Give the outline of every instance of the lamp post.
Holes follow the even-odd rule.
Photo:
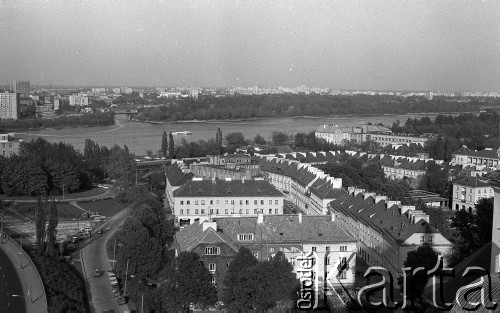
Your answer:
[[[127,286],[128,274],[129,259],[127,259],[126,270],[125,278],[124,291],[124,295],[126,295]]]

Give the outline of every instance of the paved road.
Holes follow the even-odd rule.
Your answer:
[[[25,299],[21,296],[23,295],[23,291],[20,279],[13,264],[4,251],[0,248],[0,312],[26,312]]]
[[[63,200],[61,196],[57,196],[55,197],[57,201],[62,202],[86,201],[89,200],[97,200],[110,197],[114,197],[117,195],[116,194],[113,189],[105,189],[103,193],[97,195],[84,197],[76,198],[67,198]],[[35,203],[38,201],[35,199],[0,199],[5,202],[24,203]]]
[[[110,261],[107,257],[106,250],[106,242],[124,221],[129,213],[128,209],[125,209],[114,216],[107,222],[100,227],[103,231],[103,235],[93,234],[94,239],[81,250],[80,259],[82,263],[82,268],[85,278],[88,282],[90,290],[94,312],[101,312],[112,309],[116,312],[122,312],[129,309],[126,305],[118,306],[117,302],[112,293],[111,285],[106,273],[100,277],[94,277],[94,270],[99,269],[102,271],[107,271],[112,269]]]

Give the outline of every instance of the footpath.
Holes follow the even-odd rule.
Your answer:
[[[16,241],[7,235],[0,233],[0,247],[7,255],[14,265],[22,285],[27,312],[36,313],[43,313],[48,312],[46,295],[42,281],[38,272],[33,262],[29,256],[19,245]]]

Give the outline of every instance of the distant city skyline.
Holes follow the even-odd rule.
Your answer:
[[[342,1],[269,1],[263,2],[231,1],[154,1],[123,0],[72,2],[35,0],[28,3],[11,0],[2,0],[0,7],[0,85],[14,80],[31,81],[32,86],[43,85],[104,87],[119,86],[148,86],[249,87],[258,85],[265,87],[294,87],[303,85],[337,90],[416,91],[500,91],[500,7],[496,1],[437,1],[397,2],[380,0]]]

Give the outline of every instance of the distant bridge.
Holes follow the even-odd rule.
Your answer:
[[[132,119],[132,117],[134,117],[138,115],[140,113],[136,111],[138,110],[129,110],[125,111],[121,110],[122,111],[114,111],[114,114],[117,115],[126,115],[128,120]]]

